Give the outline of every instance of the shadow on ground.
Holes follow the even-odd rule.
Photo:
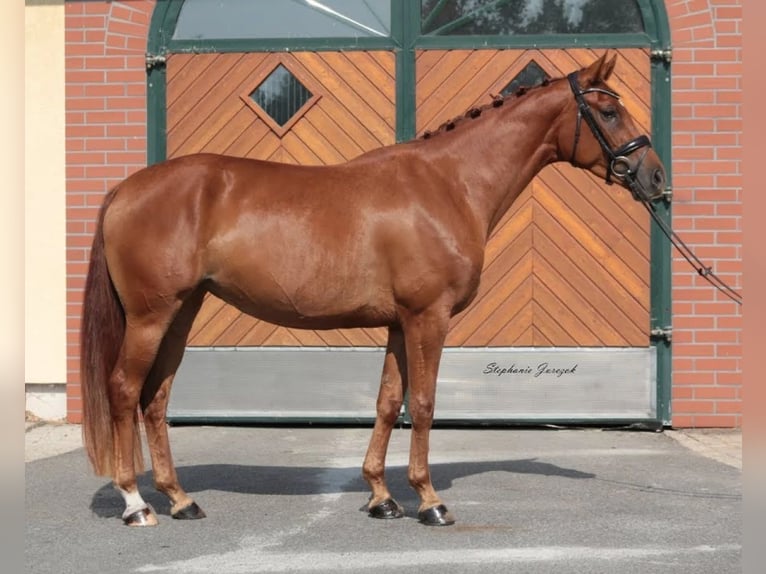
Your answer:
[[[177,467],[179,482],[189,494],[205,491],[219,491],[243,494],[262,495],[313,495],[355,492],[366,493],[370,490],[362,477],[360,467],[332,468],[328,467],[256,466],[219,464]],[[438,492],[449,489],[455,480],[491,472],[502,472],[579,479],[593,479],[597,475],[530,459],[519,460],[432,464],[431,469],[434,486]],[[102,518],[120,516],[124,508],[122,498],[110,481],[95,492],[90,507],[95,514]],[[406,479],[406,467],[393,466],[387,468],[387,482],[394,496],[402,503],[408,506],[417,506],[417,499]],[[170,506],[168,498],[154,489],[152,472],[148,472],[138,478],[138,486],[146,502],[152,505],[159,514],[170,515]]]

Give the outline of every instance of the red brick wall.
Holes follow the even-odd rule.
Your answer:
[[[666,5],[671,24],[673,51],[672,74],[673,226],[704,262],[712,267],[729,284],[739,289],[742,283],[742,171],[741,167],[742,97],[742,41],[741,36],[742,0],[669,0]],[[674,251],[673,272],[673,364],[672,421],[678,427],[740,427],[742,410],[741,339],[742,316],[740,308],[714,289]]]
[[[131,173],[146,165],[146,80],[144,62],[149,25],[154,2],[148,0],[121,2],[69,2],[65,3],[66,81],[66,120],[67,318],[68,419],[73,422],[81,421],[81,406],[79,382],[79,327],[82,296],[89,254],[98,208],[106,191]]]
[[[79,321],[88,254],[97,211],[106,190],[146,163],[146,93],[144,55],[154,0],[66,2],[67,210],[68,418],[73,422],[81,421],[79,378]],[[741,0],[666,0],[672,31],[673,140],[674,226],[689,245],[731,285],[741,286],[741,202],[742,186],[741,163]],[[741,310],[704,282],[675,251],[673,267],[673,425],[679,427],[738,427],[741,423]]]

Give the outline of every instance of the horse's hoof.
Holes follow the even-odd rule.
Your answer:
[[[206,516],[205,512],[195,503],[197,502],[193,502],[185,507],[177,511],[172,514],[172,518],[182,520],[192,520],[205,518]]]
[[[373,518],[382,519],[394,519],[404,517],[404,509],[392,498],[388,498],[380,503],[370,508],[369,507],[368,515]]]
[[[150,507],[146,507],[123,517],[124,524],[128,526],[158,526],[158,521],[156,515]]]
[[[440,505],[423,510],[418,513],[418,519],[420,523],[430,526],[446,526],[454,524],[455,520],[451,513],[448,510],[445,505],[441,504]]]

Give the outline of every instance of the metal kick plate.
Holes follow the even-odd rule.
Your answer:
[[[437,388],[435,417],[437,421],[540,423],[548,421],[630,421],[656,418],[656,353],[653,347],[641,348],[446,348],[442,357]],[[273,421],[352,421],[365,422],[373,420],[384,350],[376,348],[188,348],[174,384],[167,415],[171,422],[196,421],[244,422]]]

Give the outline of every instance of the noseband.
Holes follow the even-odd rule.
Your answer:
[[[572,72],[567,77],[578,106],[578,113],[571,159],[572,165],[577,166],[575,155],[580,136],[582,119],[584,118],[603,151],[609,166],[606,173],[605,182],[611,185],[613,177],[626,183],[635,199],[647,201],[650,196],[638,181],[636,175],[642,164],[651,146],[650,139],[645,135],[641,135],[613,150],[607,141],[603,132],[594,117],[590,107],[584,98],[585,94],[596,92],[603,93],[619,100],[620,96],[615,92],[601,88],[581,89],[577,80],[577,72]],[[627,156],[642,148],[646,148],[637,163],[635,169],[631,169]]]

